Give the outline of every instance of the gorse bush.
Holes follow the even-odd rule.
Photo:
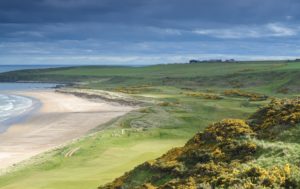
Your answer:
[[[276,137],[277,133],[287,129],[294,126],[300,122],[300,103],[299,99],[286,99],[282,100],[278,99],[274,99],[266,106],[262,108],[255,113],[251,116],[248,122],[252,127],[259,135],[261,137],[269,137],[273,138]]]
[[[208,141],[220,142],[228,140],[239,139],[237,138],[253,135],[254,133],[250,127],[244,120],[232,119],[225,119],[224,121],[218,122],[207,127],[202,135],[202,139],[207,142]]]
[[[223,97],[217,94],[206,93],[198,92],[193,92],[191,93],[185,93],[186,96],[194,97],[203,98],[201,99],[215,100],[219,100],[223,99]]]
[[[263,101],[268,99],[268,96],[256,93],[252,93],[239,90],[225,90],[224,93],[225,96],[230,96],[245,97],[249,99],[249,101]]]
[[[274,128],[279,126],[283,129],[288,129],[296,126],[300,121],[299,115],[300,111],[300,105],[298,100],[273,100],[270,104],[254,113],[249,120],[231,119],[225,119],[219,122],[209,125],[203,132],[197,134],[187,142],[184,147],[174,148],[156,160],[146,162],[127,173],[113,182],[98,188],[105,189],[131,189],[135,188],[140,189],[189,189],[212,188],[243,188],[247,189],[264,188],[300,188],[299,167],[292,162],[284,164],[278,164],[267,167],[262,167],[256,164],[256,159],[259,155],[259,148],[256,143],[257,137],[261,140],[269,139],[270,135],[275,136]]]

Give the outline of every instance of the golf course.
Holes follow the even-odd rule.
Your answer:
[[[300,107],[298,97],[300,97],[300,62],[276,61],[243,61],[231,63],[222,62],[167,64],[135,67],[125,66],[83,66],[13,71],[0,74],[0,82],[25,82],[56,83],[60,86],[52,90],[56,93],[72,95],[84,99],[105,101],[127,107],[132,107],[126,114],[115,117],[90,130],[87,134],[15,164],[6,171],[0,172],[0,188],[7,189],[19,188],[26,189],[49,189],[118,188],[122,189],[143,188],[192,188],[195,180],[204,188],[227,188],[231,186],[249,188],[257,188],[300,187],[300,138]],[[214,132],[214,129],[225,125],[242,127],[246,130],[237,135],[226,136],[221,140],[219,135],[212,139],[205,134]],[[274,123],[261,128],[259,124],[265,115],[263,108],[274,109]],[[236,144],[247,144],[247,149],[235,149],[241,156],[234,156],[232,151],[219,146],[228,145],[227,141]],[[197,147],[199,153],[187,153],[196,146],[191,144],[191,140],[197,141],[197,133],[204,142]],[[199,154],[210,154],[218,148],[223,157],[208,156],[201,166],[202,158]],[[281,120],[278,111],[285,111],[285,104],[289,104],[288,112],[283,112],[282,117],[294,114],[292,118]],[[205,170],[210,164],[210,173],[188,173],[187,169]],[[180,153],[168,151],[180,147]],[[253,173],[246,172],[256,167]],[[246,150],[253,144],[251,152]],[[206,138],[198,133],[204,133]]]

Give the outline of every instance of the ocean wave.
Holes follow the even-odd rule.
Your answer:
[[[0,94],[0,123],[12,118],[20,115],[29,110],[33,105],[33,100],[29,98],[24,97],[15,95],[12,95]]]

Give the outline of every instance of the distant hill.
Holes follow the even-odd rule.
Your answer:
[[[140,67],[110,66],[87,66],[59,68],[26,70],[16,71],[4,73],[0,73],[0,82],[27,82],[31,81],[38,82],[49,82],[75,84],[80,82],[81,86],[86,83],[85,87],[90,88],[110,89],[116,86],[133,86],[140,85],[167,86],[184,87],[189,86],[193,88],[198,87],[204,88],[213,86],[219,88],[251,88],[255,87],[264,88],[272,93],[276,92],[281,93],[292,93],[299,92],[300,88],[297,82],[300,80],[300,63],[283,61],[253,61],[249,62],[230,63],[226,62],[213,62],[196,64],[175,64],[159,65]]]

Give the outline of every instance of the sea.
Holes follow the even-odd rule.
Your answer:
[[[50,83],[0,83],[0,133],[5,132],[10,125],[25,119],[28,114],[36,109],[40,105],[38,100],[24,96],[17,95],[13,94],[15,92],[19,90],[34,90],[39,89],[52,88],[56,86],[56,84]],[[60,67],[62,66],[44,65],[0,65],[0,73],[11,71],[21,70],[28,69],[36,69],[49,68]]]

